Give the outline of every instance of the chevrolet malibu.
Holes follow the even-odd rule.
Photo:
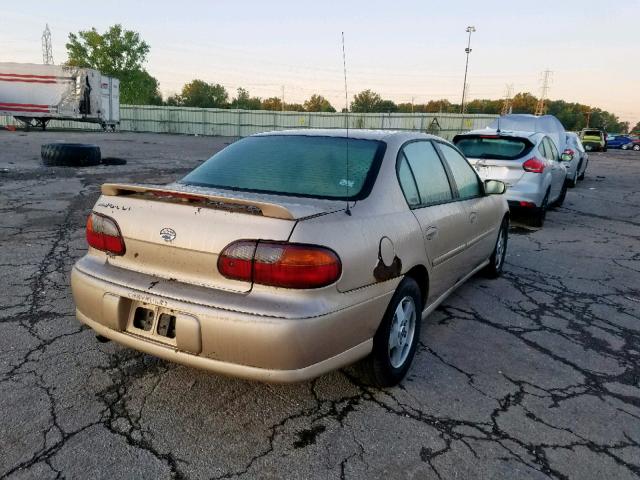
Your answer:
[[[86,224],[88,253],[73,266],[71,281],[78,319],[101,337],[164,359],[228,375],[271,382],[300,382],[361,360],[368,380],[382,387],[400,383],[410,367],[420,335],[421,322],[457,287],[481,269],[492,278],[501,274],[507,246],[509,215],[502,181],[482,181],[458,149],[448,142],[425,134],[381,131],[305,130],[261,134],[242,139],[224,149],[177,182],[167,185],[105,184]]]

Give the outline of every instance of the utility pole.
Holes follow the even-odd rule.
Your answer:
[[[593,111],[589,110],[585,112],[583,112],[586,117],[586,128],[589,128],[590,124],[590,119]]]
[[[465,50],[466,54],[466,60],[464,77],[463,88],[461,103],[461,110],[460,112],[462,116],[461,121],[461,131],[464,130],[464,120],[465,102],[465,98],[467,87],[467,78],[469,59],[469,55],[472,50],[470,46],[471,44],[471,37],[472,33],[476,31],[475,26],[469,26],[465,29],[468,34],[468,44]]]
[[[546,109],[545,102],[547,98],[548,94],[549,86],[551,78],[553,72],[549,70],[545,70],[543,73],[542,82],[542,87],[541,96],[536,106],[535,115],[538,116],[544,115]]]
[[[48,24],[46,24],[46,27],[42,35],[42,47],[43,63],[46,65],[50,65],[54,64],[52,52],[51,37],[51,33]]]
[[[514,87],[513,84],[506,84],[505,96],[501,111],[501,115],[506,115],[512,113],[512,101],[513,91]]]

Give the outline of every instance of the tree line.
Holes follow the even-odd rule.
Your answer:
[[[231,97],[223,85],[196,79],[184,85],[181,91],[164,99],[159,90],[159,82],[144,69],[150,49],[149,45],[135,32],[123,29],[121,25],[113,25],[103,35],[95,29],[70,34],[66,47],[68,55],[68,65],[96,69],[106,75],[119,78],[121,87],[121,103],[135,105],[160,105],[258,110],[321,112],[336,112],[335,107],[322,95],[314,94],[302,103],[283,103],[283,99],[276,97],[262,98],[253,96],[244,88],[238,88],[235,96]],[[640,132],[640,121],[631,129],[628,122],[621,122],[616,115],[602,109],[578,103],[566,102],[562,100],[550,100],[546,102],[546,113],[556,116],[568,130],[579,130],[587,126],[604,128],[611,132]],[[355,94],[348,108],[353,113],[460,113],[461,106],[446,99],[431,100],[424,104],[396,103],[371,90],[365,90]],[[502,111],[505,100],[475,99],[467,102],[465,111],[470,114],[498,114]],[[510,102],[512,113],[534,113],[539,99],[526,91],[515,95]]]

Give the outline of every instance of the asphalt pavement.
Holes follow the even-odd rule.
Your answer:
[[[256,383],[218,376],[156,359],[114,344],[97,342],[92,331],[76,322],[69,284],[70,267],[86,250],[84,236],[86,217],[104,181],[169,182],[183,175],[233,139],[128,133],[0,132],[0,479],[99,478],[111,479],[220,478],[388,479],[392,478],[481,479],[626,479],[640,476],[640,167],[640,152],[612,151],[592,154],[586,178],[568,193],[564,206],[550,212],[543,230],[512,227],[504,276],[496,280],[475,276],[447,300],[423,325],[419,348],[408,378],[398,387],[380,391],[362,384],[351,367],[306,383],[285,386]],[[80,168],[44,168],[39,161],[40,144],[60,140],[99,144],[103,155],[128,159],[127,165]]]

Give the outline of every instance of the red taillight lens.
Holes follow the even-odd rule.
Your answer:
[[[87,221],[86,232],[86,238],[89,245],[94,248],[118,256],[124,255],[125,251],[125,245],[117,223],[111,218],[95,212],[91,212]]]
[[[542,173],[545,167],[545,163],[536,157],[533,157],[523,163],[523,169],[528,172],[537,173]]]
[[[256,241],[237,241],[227,246],[220,255],[218,259],[218,269],[223,276],[231,279],[252,282],[253,259],[257,243]]]
[[[223,276],[232,279],[285,288],[302,289],[318,288],[334,283],[341,275],[341,261],[333,251],[323,247],[301,244],[294,244],[283,242],[249,241],[242,240],[231,244],[224,249],[218,260],[218,269]]]

